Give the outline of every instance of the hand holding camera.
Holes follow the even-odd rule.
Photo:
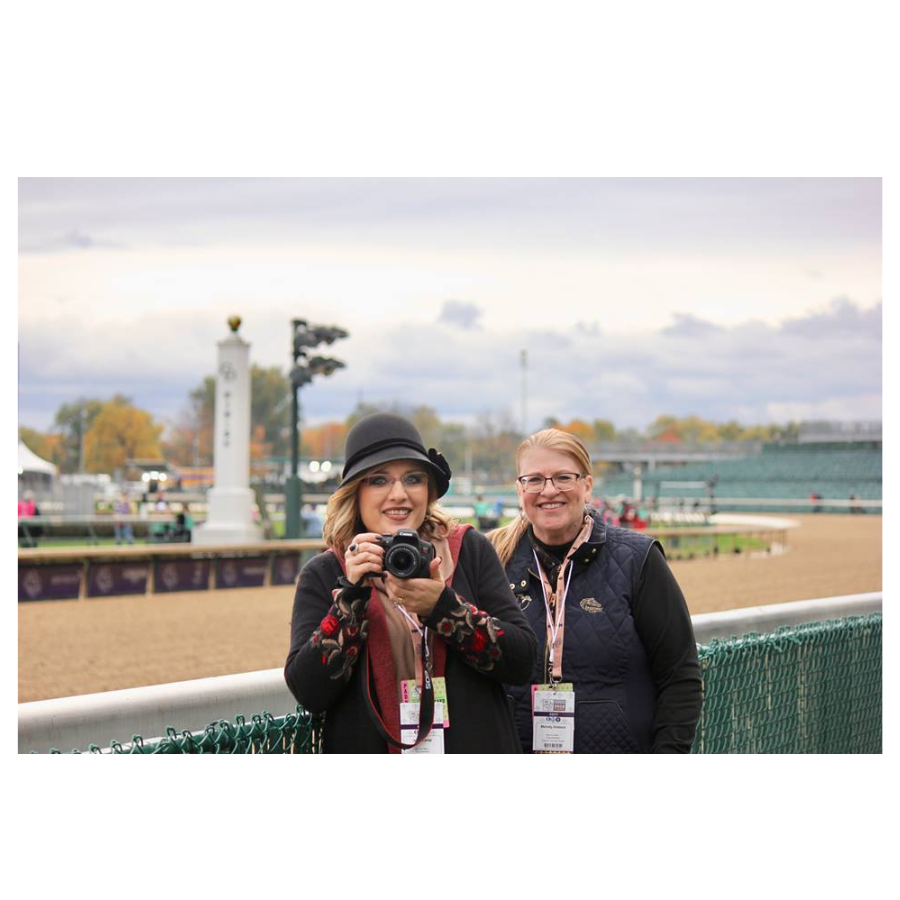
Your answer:
[[[393,534],[378,535],[366,532],[355,537],[346,554],[347,577],[356,584],[369,575],[382,575],[390,597],[408,611],[424,619],[431,613],[444,587],[439,571],[441,559],[435,557],[434,544],[421,540],[415,531],[401,530]]]
[[[362,533],[355,536],[345,552],[346,573],[348,580],[358,585],[368,576],[381,574],[383,569],[383,560],[384,552],[381,542],[381,535],[373,533]]]

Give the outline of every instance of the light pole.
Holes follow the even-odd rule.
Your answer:
[[[292,351],[293,367],[290,373],[292,396],[291,421],[291,472],[286,484],[285,538],[298,538],[302,536],[301,504],[302,500],[301,481],[298,474],[300,450],[299,417],[299,391],[302,386],[310,383],[315,375],[329,376],[337,369],[346,366],[343,362],[333,358],[318,356],[308,357],[306,352],[322,343],[331,344],[336,340],[348,337],[350,333],[338,327],[311,325],[304,319],[292,319]]]
[[[527,350],[522,349],[520,358],[522,374],[521,375],[521,385],[522,425],[523,438],[528,436],[527,421]]]

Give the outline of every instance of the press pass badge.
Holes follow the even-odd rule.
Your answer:
[[[444,711],[443,718],[443,725],[445,729],[450,727],[449,712],[446,689],[446,681],[444,677],[440,676],[432,679],[435,703],[442,702]],[[401,702],[420,702],[419,686],[413,678],[401,681]],[[435,712],[434,721],[438,721],[437,713]]]
[[[572,684],[556,684],[554,685],[534,685],[532,689],[533,741],[533,751],[537,753],[572,753],[574,745],[574,720],[575,696]]]
[[[427,737],[418,745],[401,751],[405,753],[444,754],[443,703],[435,700],[434,705],[433,726]],[[405,744],[412,744],[416,738],[418,730],[420,702],[400,702],[400,713],[401,741]]]

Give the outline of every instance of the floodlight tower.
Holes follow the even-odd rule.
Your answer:
[[[286,505],[285,538],[298,538],[302,536],[301,504],[302,500],[301,482],[298,474],[300,450],[299,420],[300,416],[299,391],[301,387],[312,382],[314,375],[330,376],[336,369],[346,367],[341,360],[316,355],[308,358],[308,351],[322,343],[330,345],[339,339],[347,338],[350,333],[336,326],[310,325],[305,319],[292,319],[292,351],[293,367],[290,373],[292,396],[291,437],[291,473],[286,482]]]

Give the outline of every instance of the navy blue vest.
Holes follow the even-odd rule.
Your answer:
[[[649,752],[652,747],[655,712],[655,698],[647,656],[632,619],[632,601],[637,592],[644,563],[655,540],[641,533],[605,525],[594,515],[594,527],[588,540],[577,549],[566,602],[562,671],[562,682],[573,682],[576,698],[574,749],[576,753],[624,753]],[[528,536],[522,538],[506,569],[510,584],[539,642],[539,653],[532,683],[546,683],[546,615],[542,587]],[[506,685],[507,694],[514,703],[517,728],[526,753],[532,750],[531,687]]]

